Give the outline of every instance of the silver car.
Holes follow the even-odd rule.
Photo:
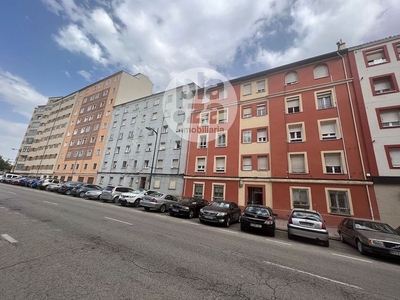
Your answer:
[[[100,196],[102,192],[101,190],[90,190],[85,193],[85,198],[90,199],[100,199]]]
[[[102,202],[107,202],[111,201],[117,203],[119,203],[119,197],[122,193],[126,193],[131,192],[135,189],[129,187],[115,186],[106,186],[108,187],[104,188],[100,196],[100,199],[104,201]]]
[[[292,239],[294,235],[305,238],[314,239],[322,242],[324,246],[329,247],[329,234],[326,228],[326,224],[322,217],[318,212],[314,210],[302,209],[297,208],[292,210],[289,216],[287,227],[288,231],[288,239]]]
[[[149,211],[150,209],[154,209],[159,211],[163,213],[163,212],[167,211],[168,208],[170,204],[176,203],[178,200],[175,196],[167,194],[159,193],[154,193],[156,194],[147,195],[143,197],[143,198],[140,202],[140,206],[143,206],[146,211]]]
[[[140,189],[127,193],[122,193],[119,198],[119,203],[123,206],[130,205],[134,205],[132,206],[137,207],[140,205],[140,201],[144,196],[154,194],[158,192],[145,190],[144,189]]]

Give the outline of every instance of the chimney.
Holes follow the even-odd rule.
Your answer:
[[[346,45],[344,41],[343,43],[341,38],[336,44],[338,48],[338,51],[346,48]]]

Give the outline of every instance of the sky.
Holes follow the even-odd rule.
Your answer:
[[[65,96],[118,71],[124,70],[132,74],[143,73],[154,83],[154,92],[163,91],[174,76],[191,68],[208,68],[216,70],[229,79],[239,77],[337,50],[336,42],[342,39],[348,47],[399,34],[400,30],[400,1],[396,0],[251,0],[177,0],[171,1],[153,0],[2,0],[0,6],[0,125],[0,156],[13,162],[20,146],[34,108],[47,102],[48,97]]]

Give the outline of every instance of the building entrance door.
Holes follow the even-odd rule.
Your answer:
[[[140,179],[139,188],[144,189],[145,189],[146,181],[146,177],[140,177]]]
[[[261,187],[248,187],[248,203],[246,204],[254,204],[263,205],[263,188]]]

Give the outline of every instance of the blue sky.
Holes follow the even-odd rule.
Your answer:
[[[217,70],[228,78],[242,76],[317,55],[336,50],[336,42],[341,38],[349,47],[400,33],[400,2],[396,0],[354,0],[350,1],[334,0],[327,1],[307,0],[223,0],[186,1],[102,0],[46,0],[10,1],[1,2],[0,19],[0,106],[0,155],[14,160],[16,152],[10,148],[19,148],[31,115],[35,106],[46,103],[48,97],[67,95],[87,85],[122,69],[133,74],[140,72],[148,76],[155,84],[154,93],[163,90],[174,76],[190,68],[203,67]]]

